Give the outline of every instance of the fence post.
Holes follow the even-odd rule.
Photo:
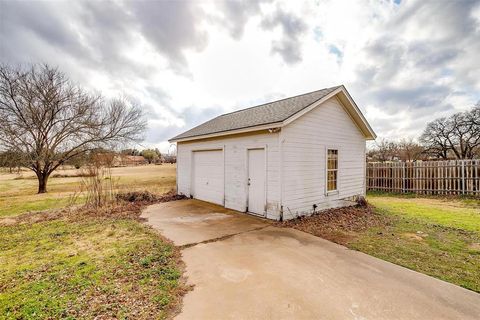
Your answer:
[[[405,169],[406,163],[404,162],[402,162],[402,193],[405,193],[406,181],[406,167]]]
[[[462,194],[465,194],[465,174],[464,176],[465,169],[464,171],[465,160],[461,160],[461,167],[462,173],[461,171],[462,185]]]

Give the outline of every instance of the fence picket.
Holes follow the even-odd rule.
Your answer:
[[[367,183],[366,181],[367,190],[372,190],[403,193],[412,192],[422,194],[462,194],[480,196],[480,160],[456,160],[450,161],[447,160],[443,161],[428,161],[406,162],[367,162]]]

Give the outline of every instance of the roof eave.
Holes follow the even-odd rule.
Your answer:
[[[355,121],[360,128],[364,135],[367,140],[375,140],[377,136],[376,134],[366,119],[354,100],[353,99],[346,88],[342,85],[340,89],[347,99],[349,103],[354,109],[356,111],[356,115],[358,115],[360,121]]]
[[[237,134],[246,133],[257,131],[266,130],[274,128],[280,127],[284,124],[281,122],[276,122],[272,123],[266,124],[237,129],[224,131],[208,134],[194,136],[181,138],[177,138],[175,137],[169,140],[167,140],[171,143],[176,142],[183,142],[197,140],[212,138]]]

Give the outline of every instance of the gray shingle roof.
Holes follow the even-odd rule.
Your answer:
[[[284,121],[293,115],[324,97],[341,86],[327,88],[312,92],[272,102],[248,108],[225,114],[219,116],[178,135],[170,140],[176,140],[204,135],[229,131]]]

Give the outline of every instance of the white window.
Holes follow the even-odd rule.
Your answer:
[[[334,149],[328,149],[327,152],[327,166],[326,164],[327,172],[327,192],[337,191],[338,175],[338,150]]]

